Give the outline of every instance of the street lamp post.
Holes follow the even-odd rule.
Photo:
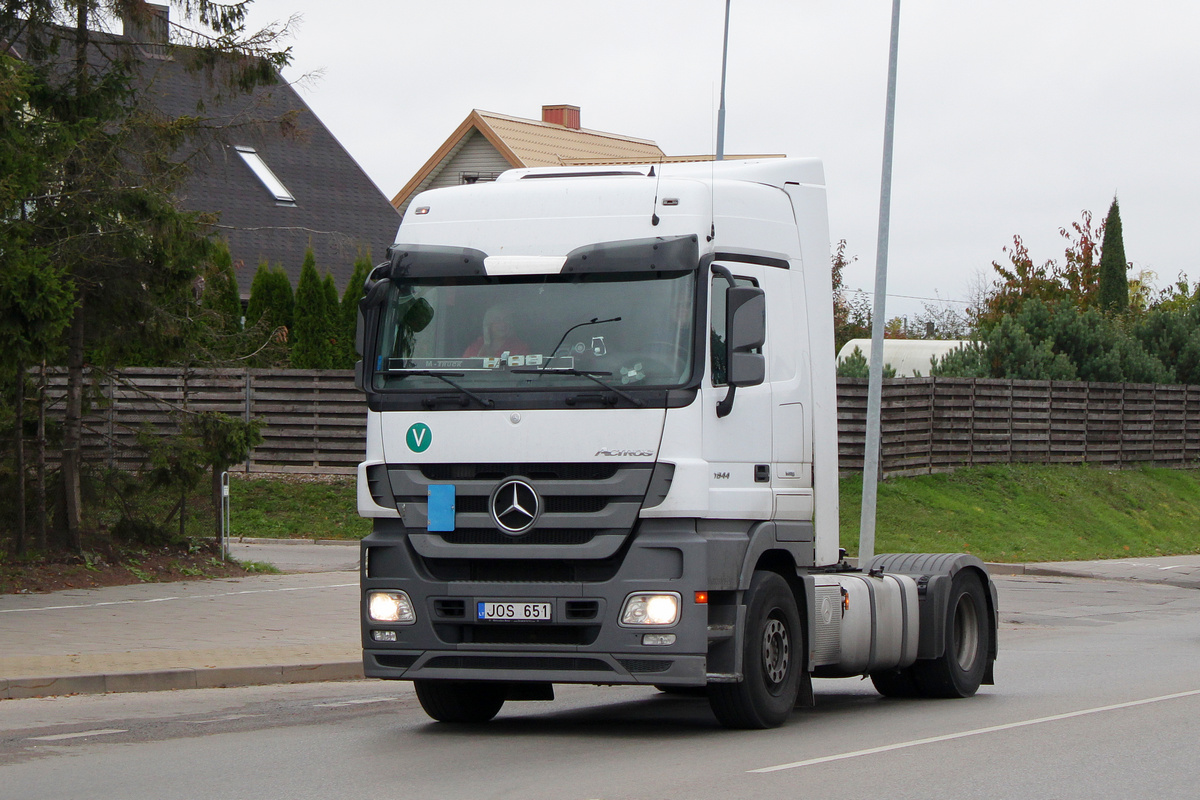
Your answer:
[[[869,376],[862,501],[860,523],[859,565],[864,568],[874,555],[878,479],[880,471],[882,376],[887,266],[890,216],[892,165],[900,5],[900,0],[893,0],[885,120],[876,267]]]

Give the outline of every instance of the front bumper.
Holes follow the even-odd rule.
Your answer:
[[[604,561],[554,562],[513,558],[482,563],[479,559],[437,560],[418,556],[399,520],[377,520],[375,533],[363,540],[362,606],[361,611],[364,672],[369,677],[406,680],[435,679],[604,684],[704,685],[709,644],[709,605],[694,602],[696,591],[707,591],[708,551],[705,541],[686,520],[645,521],[619,552]],[[618,624],[624,601],[631,592],[677,592],[682,599],[679,619],[674,625],[629,627]],[[365,598],[371,589],[407,591],[418,616],[415,623],[403,626],[374,622],[367,618]],[[549,622],[480,622],[473,617],[479,601],[550,602],[553,614]],[[643,633],[674,633],[676,641],[667,645],[644,645]],[[373,637],[375,631],[395,631],[396,642],[377,642]]]

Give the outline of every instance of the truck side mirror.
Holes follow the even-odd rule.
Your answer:
[[[761,288],[752,286],[737,286],[729,289],[727,297],[726,319],[728,366],[727,382],[731,386],[752,386],[762,384],[765,378],[765,356],[751,351],[762,347],[765,342],[766,331],[765,322],[765,293]]]
[[[719,418],[727,416],[732,410],[737,387],[759,385],[765,381],[765,355],[753,351],[763,346],[766,336],[765,313],[765,293],[761,288],[753,286],[730,286],[726,298],[726,347],[727,369],[726,381],[729,387],[726,396],[717,404],[716,413]]]
[[[359,301],[356,324],[355,343],[356,352],[364,359],[357,362],[355,368],[355,388],[365,392],[367,377],[370,371],[368,359],[375,348],[376,340],[378,333],[379,315],[391,283],[389,279],[385,278],[375,281],[368,280],[366,295]]]

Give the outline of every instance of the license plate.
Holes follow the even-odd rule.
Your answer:
[[[502,602],[480,601],[477,605],[477,619],[489,621],[551,621],[551,603],[543,602]]]

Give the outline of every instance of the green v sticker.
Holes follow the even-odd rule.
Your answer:
[[[432,440],[432,433],[428,425],[424,423],[415,423],[408,430],[406,434],[406,443],[409,449],[416,453],[422,453],[428,449]]]

